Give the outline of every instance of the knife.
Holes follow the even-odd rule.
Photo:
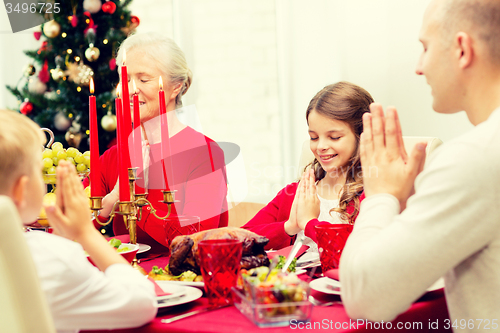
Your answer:
[[[226,304],[228,305],[219,306],[214,308],[208,307],[203,308],[198,310],[191,311],[181,315],[175,316],[167,319],[163,319],[162,318],[161,323],[166,323],[166,324],[174,322],[194,315],[212,310],[216,310],[222,308],[232,305],[233,304]]]
[[[305,238],[304,234],[300,239],[297,239],[291,250],[285,263],[283,267],[282,268],[282,272],[285,273],[298,252],[302,245],[305,239]]]

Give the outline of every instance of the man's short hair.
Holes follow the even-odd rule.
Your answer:
[[[500,61],[500,0],[447,0],[443,8],[443,15],[442,28],[453,37],[458,31],[463,31],[468,33],[483,41],[487,47],[493,62]]]
[[[30,175],[36,159],[40,159],[41,155],[36,154],[37,150],[40,151],[45,140],[39,126],[27,117],[15,111],[4,110],[0,109],[0,193],[6,193],[17,179],[23,175]]]

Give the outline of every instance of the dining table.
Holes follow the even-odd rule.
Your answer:
[[[311,294],[318,302],[335,302],[329,306],[313,306],[310,320],[306,322],[299,322],[292,320],[286,326],[276,327],[259,327],[242,314],[234,305],[213,310],[209,310],[171,323],[165,323],[161,320],[174,317],[194,310],[207,309],[209,300],[204,296],[189,303],[160,308],[154,320],[140,327],[124,329],[81,331],[89,333],[103,332],[120,333],[157,333],[161,332],[184,333],[223,333],[256,332],[274,333],[291,332],[304,329],[310,332],[316,332],[328,330],[335,332],[370,332],[399,331],[420,333],[427,332],[453,332],[444,328],[449,316],[443,289],[438,289],[426,293],[411,305],[409,309],[390,322],[372,322],[349,318],[339,296],[311,290]],[[153,266],[164,267],[168,264],[169,256],[154,256],[142,254],[138,256],[140,265],[146,272],[150,272]],[[303,279],[309,279],[309,273],[299,275]]]

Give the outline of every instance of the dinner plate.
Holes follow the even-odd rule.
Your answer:
[[[139,249],[137,253],[141,253],[149,251],[151,248],[152,247],[146,244],[144,244],[138,243],[139,247]]]
[[[197,282],[191,281],[193,282],[185,281],[164,281],[158,280],[155,282],[165,282],[174,284],[179,286],[194,287],[202,289],[204,289],[204,282]]]
[[[311,289],[318,291],[323,293],[330,294],[340,295],[340,289],[341,285],[339,281],[327,277],[323,277],[314,280],[309,283]],[[442,277],[427,289],[427,292],[438,290],[444,288],[444,281]]]
[[[164,308],[191,302],[202,297],[203,293],[200,289],[186,286],[180,286],[176,284],[171,281],[155,281],[165,292],[175,291],[180,289],[184,290],[184,294],[181,293],[178,297],[172,297],[172,295],[168,295],[169,298],[161,298],[166,296],[157,297],[158,308]]]
[[[319,253],[317,252],[307,252],[297,259],[296,265],[297,267],[306,268],[312,267],[321,265],[320,264]]]
[[[186,295],[186,287],[178,285],[170,284],[163,284],[161,285],[157,283],[158,285],[167,295],[159,296],[156,297],[157,301],[165,302],[168,301],[180,298]]]
[[[340,295],[340,287],[341,285],[339,281],[334,280],[327,277],[323,277],[311,281],[309,284],[311,289],[318,291],[323,293],[330,294]]]

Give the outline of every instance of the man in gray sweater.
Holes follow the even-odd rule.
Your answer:
[[[417,66],[417,75],[424,75],[432,89],[434,111],[441,113],[454,113],[464,110],[475,129],[439,147],[430,158],[425,170],[421,173],[425,156],[425,144],[419,144],[407,158],[402,145],[401,131],[396,109],[388,108],[384,117],[381,105],[371,104],[371,115],[365,114],[360,150],[363,169],[366,198],[361,204],[360,213],[342,256],[340,266],[343,299],[347,312],[351,317],[368,319],[374,321],[391,320],[404,311],[440,277],[444,276],[446,297],[451,320],[440,324],[440,328],[452,328],[457,332],[500,330],[500,39],[500,0],[432,0],[425,14],[420,39],[424,49]],[[409,198],[414,185],[416,193]]]

